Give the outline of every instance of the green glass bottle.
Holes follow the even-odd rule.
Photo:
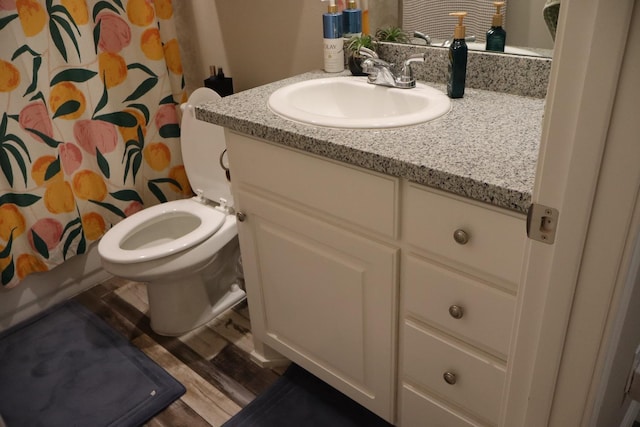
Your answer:
[[[497,1],[492,3],[496,8],[496,12],[493,16],[491,28],[486,32],[486,51],[493,51],[504,52],[506,41],[506,32],[502,26],[502,15],[500,11],[501,7],[506,3]]]
[[[466,12],[454,12],[449,15],[458,17],[459,22],[454,31],[454,39],[449,48],[449,77],[447,85],[447,93],[450,98],[462,98],[464,95],[468,49],[465,40],[465,28],[462,21],[467,14]]]

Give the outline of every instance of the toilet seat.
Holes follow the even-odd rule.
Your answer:
[[[162,258],[190,248],[199,244],[216,233],[224,223],[228,214],[217,209],[212,205],[204,204],[193,199],[183,199],[159,204],[142,210],[115,225],[102,238],[99,244],[99,249],[101,256],[110,262],[128,264]],[[136,237],[149,236],[148,228],[155,227],[163,228],[162,235],[156,235],[157,239],[144,243],[136,241]],[[176,232],[175,221],[177,217],[183,218],[188,231],[180,236],[170,235]],[[164,221],[170,221],[171,225],[163,226]]]

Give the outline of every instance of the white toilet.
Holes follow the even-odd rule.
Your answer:
[[[116,224],[101,239],[98,249],[104,269],[116,276],[140,282],[146,282],[149,300],[149,312],[152,330],[163,335],[180,335],[202,325],[245,298],[245,292],[238,283],[239,252],[236,219],[232,211],[233,200],[221,157],[226,149],[223,128],[195,119],[195,105],[221,98],[213,90],[199,87],[190,97],[187,103],[182,105],[183,115],[181,125],[181,148],[186,172],[191,185],[198,196],[188,199],[166,202],[140,211]]]

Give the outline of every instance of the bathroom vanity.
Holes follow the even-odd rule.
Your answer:
[[[494,426],[498,424],[526,234],[526,215],[533,183],[544,100],[467,88],[464,99],[453,100],[452,109],[446,116],[420,125],[392,129],[352,130],[313,127],[286,120],[269,111],[266,99],[279,87],[305,79],[326,77],[325,73],[310,73],[237,94],[197,109],[197,117],[225,127],[253,334],[258,343],[287,357],[390,422],[402,426],[423,426],[426,419],[438,426]]]

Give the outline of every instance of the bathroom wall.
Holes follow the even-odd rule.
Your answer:
[[[74,257],[50,271],[45,273],[35,273],[25,278],[18,287],[7,290],[0,290],[0,331],[5,329],[19,322],[75,295],[111,277],[108,273],[101,269],[96,243],[89,248],[87,253]]]
[[[175,2],[178,21],[178,32],[185,71],[185,81],[189,91],[201,86],[203,81],[209,74],[209,65],[223,67],[226,75],[233,77],[235,91],[244,90],[307,71],[322,68],[322,16],[328,5],[318,0],[282,0],[275,2],[268,0],[193,0],[189,2]],[[371,29],[393,24],[398,8],[397,0],[370,0],[370,4],[381,12],[370,15]]]
[[[546,0],[530,0],[526,1],[509,2],[507,20],[508,26],[507,39],[507,43],[514,46],[533,47],[547,49],[552,49],[554,44],[553,40],[543,18],[543,10]]]
[[[322,68],[322,14],[327,5],[318,1],[283,0],[276,3],[268,0],[195,0],[188,2],[177,2],[176,14],[181,22],[178,26],[186,78],[187,90],[202,86],[202,82],[209,74],[209,65],[222,66],[226,75],[233,77],[234,89],[240,91],[310,70]]]
[[[225,74],[233,77],[235,90],[240,91],[311,70],[322,68],[322,33],[321,16],[327,5],[318,0],[282,0],[276,3],[268,0],[192,0],[188,2],[176,2],[175,7],[184,66],[187,90],[191,91],[203,85],[203,81],[209,74],[209,64],[224,68]],[[516,45],[552,48],[553,43],[542,18],[542,10],[545,0],[531,0],[512,4],[509,9],[509,39]],[[371,10],[370,21],[372,29],[397,24],[399,0],[368,0]]]

